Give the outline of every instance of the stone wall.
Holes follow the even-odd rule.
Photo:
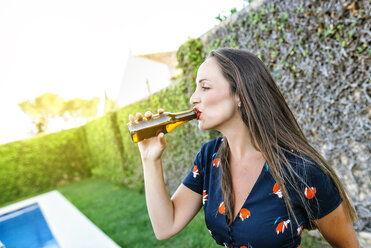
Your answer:
[[[371,158],[371,116],[371,95],[370,58],[371,24],[370,19],[371,5],[369,0],[349,1],[324,0],[320,1],[304,0],[278,0],[264,1],[260,0],[241,10],[201,37],[206,53],[216,47],[228,47],[245,48],[259,56],[269,68],[310,143],[331,163],[344,183],[355,206],[359,219],[355,227],[365,237],[371,232],[371,194],[370,164]]]

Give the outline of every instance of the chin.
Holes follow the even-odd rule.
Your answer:
[[[203,121],[199,121],[198,126],[199,130],[203,130],[202,131],[206,130],[202,122]]]
[[[205,131],[213,129],[209,126],[207,126],[201,121],[199,121],[198,127],[201,131]]]

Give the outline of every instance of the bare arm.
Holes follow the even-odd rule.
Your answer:
[[[141,153],[144,175],[146,198],[147,208],[155,234],[158,239],[166,239],[171,237],[182,230],[193,218],[198,212],[202,205],[202,196],[181,184],[170,200],[164,181],[161,155],[166,147],[166,142],[163,134],[159,134],[159,136],[143,141],[138,144]],[[151,118],[152,114],[148,111],[145,116],[147,118]],[[143,118],[140,113],[136,115],[139,121]],[[130,121],[134,121],[134,117],[130,115]],[[164,110],[159,110],[160,114]]]
[[[331,213],[320,219],[315,221],[314,222],[323,236],[333,247],[340,248],[344,247],[351,248],[356,248],[360,247],[357,238],[355,231],[353,227],[352,221],[347,217],[343,203],[342,203],[333,211]]]

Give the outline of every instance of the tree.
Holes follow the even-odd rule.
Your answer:
[[[28,100],[21,103],[19,105],[23,112],[31,117],[33,122],[37,129],[37,134],[41,134],[48,131],[49,124],[52,119],[59,117],[64,117],[62,118],[66,121],[73,119],[84,118],[87,122],[97,117],[97,106],[99,103],[99,98],[95,97],[90,100],[88,100],[77,98],[70,100],[66,101],[60,96],[56,94],[50,93],[46,93],[36,98],[32,101]]]
[[[66,120],[72,119],[83,118],[89,121],[95,118],[96,118],[97,114],[98,111],[97,106],[99,103],[99,98],[95,97],[90,100],[80,99],[82,98],[77,98],[70,100],[66,101],[60,111],[60,116],[61,116]]]
[[[64,99],[56,94],[46,93],[36,98],[35,97],[34,101],[25,101],[19,104],[19,105],[23,112],[31,117],[33,122],[37,128],[37,134],[44,133],[47,129],[49,120],[56,117],[60,115],[60,110],[64,103]]]

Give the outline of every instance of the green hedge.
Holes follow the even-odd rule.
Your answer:
[[[41,191],[60,185],[83,178],[91,176],[87,144],[86,139],[86,133],[84,128],[76,128],[27,140],[15,142],[0,146],[0,204],[12,200],[29,195],[35,194]]]
[[[91,168],[91,172],[94,177],[98,177],[108,181],[119,183],[123,175],[122,166],[123,151],[120,132],[118,131],[116,121],[116,113],[108,113],[102,117],[89,123],[81,128],[85,130],[86,134],[87,145],[89,153],[88,157]]]

